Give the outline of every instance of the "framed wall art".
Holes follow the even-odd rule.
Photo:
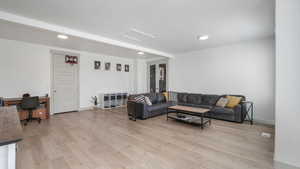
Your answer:
[[[126,64],[124,67],[125,72],[129,72],[129,65]]]
[[[122,65],[120,64],[116,64],[116,69],[117,71],[121,71],[122,69]]]
[[[94,61],[94,69],[96,70],[100,70],[101,68],[101,62],[99,61]]]
[[[111,67],[111,63],[110,62],[106,62],[105,65],[105,70],[108,71],[109,71]]]

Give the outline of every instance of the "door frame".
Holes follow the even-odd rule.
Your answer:
[[[50,113],[51,115],[55,114],[54,111],[54,92],[54,61],[53,57],[55,54],[60,55],[69,55],[76,56],[78,57],[77,76],[77,96],[76,103],[77,101],[76,108],[78,112],[80,108],[80,82],[79,84],[80,78],[80,74],[79,76],[80,68],[80,55],[79,53],[75,53],[66,51],[56,50],[50,50]]]
[[[151,65],[155,64],[156,66],[156,78],[160,78],[159,77],[159,69],[158,65],[161,64],[166,64],[166,89],[168,92],[169,88],[169,59],[158,59],[160,60],[151,61],[147,62],[147,77],[146,75],[147,79],[147,92],[150,92],[150,65]],[[156,80],[156,88],[158,87],[159,89],[159,84],[157,84],[157,79]]]

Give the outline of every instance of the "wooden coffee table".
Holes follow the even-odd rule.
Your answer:
[[[206,118],[204,117],[206,113],[210,111],[210,109],[201,108],[186,106],[177,105],[175,106],[168,107],[167,116],[167,121],[170,117],[170,119],[174,119],[178,121],[182,121],[182,122],[194,124],[202,126],[201,127],[202,130],[204,127],[207,123],[210,125],[211,125],[211,120],[210,118]]]

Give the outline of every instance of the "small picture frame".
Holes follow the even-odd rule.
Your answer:
[[[111,67],[111,63],[110,62],[106,62],[105,65],[105,70],[108,71],[109,71]]]
[[[129,72],[129,65],[126,64],[124,67],[125,72]]]
[[[99,61],[94,61],[94,69],[96,70],[100,70],[101,68],[101,62]]]
[[[122,65],[120,64],[116,64],[116,69],[117,71],[121,71],[122,69]]]

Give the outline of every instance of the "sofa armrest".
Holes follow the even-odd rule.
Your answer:
[[[128,116],[132,117],[135,121],[136,118],[144,119],[145,118],[145,114],[147,114],[147,105],[142,103],[140,103],[133,101],[129,101],[128,100],[127,105]]]
[[[235,121],[239,122],[243,122],[244,118],[243,117],[243,108],[242,104],[239,104],[233,108],[235,119]]]
[[[144,115],[147,109],[147,105],[142,103],[136,103],[136,117],[140,119],[144,119]]]
[[[132,101],[127,101],[127,112],[130,119],[135,120],[136,118],[136,107],[135,109],[136,102]]]
[[[247,103],[243,102],[241,103],[242,109],[242,119],[244,122],[245,117],[246,119],[247,111]]]

